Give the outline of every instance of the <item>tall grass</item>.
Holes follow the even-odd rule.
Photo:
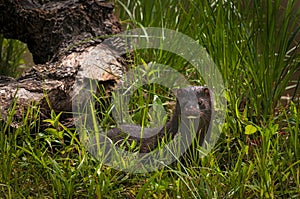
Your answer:
[[[295,72],[299,66],[299,57],[298,53],[299,43],[295,38],[298,36],[300,20],[294,20],[299,18],[300,11],[295,8],[296,1],[289,1],[284,8],[280,0],[270,1],[178,1],[128,1],[116,1],[119,10],[118,15],[122,19],[124,24],[128,24],[128,28],[137,27],[146,27],[150,26],[174,29],[186,34],[198,41],[205,47],[219,68],[227,84],[232,110],[237,106],[243,106],[246,102],[248,108],[247,113],[251,117],[258,117],[259,120],[270,117],[274,113],[274,109],[278,104],[289,82],[290,78]],[[173,63],[166,55],[163,59]],[[237,93],[233,91],[240,91]]]
[[[22,56],[26,49],[26,45],[23,43],[17,40],[11,39],[5,39],[1,34],[0,37],[0,75],[15,77],[21,73],[22,71],[20,67],[20,66],[25,64],[23,59]]]

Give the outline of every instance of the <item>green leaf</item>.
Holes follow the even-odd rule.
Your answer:
[[[52,128],[49,128],[45,129],[46,132],[51,134],[52,135],[56,138],[61,139],[63,139],[64,131],[65,130],[59,131],[55,130],[57,129]]]
[[[42,121],[48,123],[50,123],[53,127],[54,125],[54,121],[51,119],[46,119]]]
[[[163,106],[163,104],[159,97],[160,96],[154,95],[153,104],[151,108],[150,108],[148,112],[151,119],[150,126],[151,128],[160,126],[165,124],[167,117],[166,112]]]
[[[53,128],[48,128],[44,130],[46,131],[46,132],[53,135],[57,135],[57,130]]]
[[[130,146],[130,150],[132,150],[136,147],[137,143],[136,140],[133,140],[133,141]]]
[[[247,125],[245,128],[245,133],[246,135],[255,134],[253,133],[257,132],[257,128],[255,126],[251,125]]]
[[[63,139],[64,131],[63,129],[61,132],[60,130],[57,134],[58,139]]]

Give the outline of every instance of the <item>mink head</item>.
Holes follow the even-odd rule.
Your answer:
[[[182,88],[174,90],[174,92],[177,98],[177,103],[179,103],[179,107],[180,107],[179,111],[181,111],[181,115],[184,117],[191,118],[195,117],[197,118],[201,118],[205,117],[207,119],[206,117],[210,117],[211,113],[211,98],[210,93],[208,88],[203,86],[188,86],[190,87]]]

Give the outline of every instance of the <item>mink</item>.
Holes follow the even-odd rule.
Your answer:
[[[161,141],[166,137],[170,139],[174,138],[180,129],[180,125],[184,125],[182,129],[186,132],[191,132],[189,122],[193,120],[195,127],[198,126],[194,131],[199,144],[202,145],[203,144],[207,129],[209,125],[211,117],[211,113],[212,99],[208,88],[203,86],[190,86],[185,88],[175,89],[174,91],[176,98],[176,105],[173,114],[169,120],[166,124],[160,127],[156,128],[141,128],[141,126],[129,124],[123,124],[108,131],[107,136],[115,145],[120,146],[125,140],[130,145],[135,141],[138,147],[139,152],[143,153],[147,153],[156,149]],[[100,144],[102,145],[104,141],[103,134],[100,138]]]

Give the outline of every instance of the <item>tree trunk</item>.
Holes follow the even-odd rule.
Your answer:
[[[1,116],[4,120],[8,119],[9,110],[14,109],[15,113],[13,119],[12,125],[16,127],[22,125],[23,118],[29,106],[35,107],[39,104],[41,116],[45,118],[49,116],[49,110],[52,109],[56,112],[63,112],[67,113],[72,111],[72,99],[76,93],[74,89],[75,78],[78,79],[91,78],[101,82],[106,86],[113,86],[123,74],[126,69],[123,59],[116,50],[114,44],[108,45],[103,43],[104,36],[120,33],[122,28],[113,13],[113,4],[99,0],[0,0],[0,32],[7,38],[19,39],[21,41],[27,43],[28,47],[32,54],[36,65],[16,79],[0,76],[0,106]],[[100,71],[98,67],[102,67]]]

